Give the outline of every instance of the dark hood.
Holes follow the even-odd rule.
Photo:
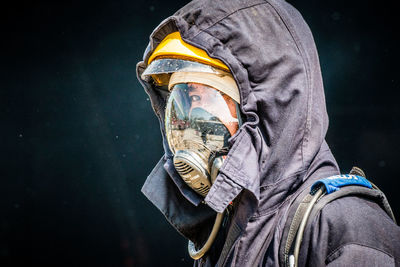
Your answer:
[[[174,170],[172,159],[164,134],[163,125],[165,95],[143,80],[141,82],[150,97],[153,108],[160,121],[161,132],[164,139],[165,155],[148,179],[142,189],[144,193],[165,215],[176,228],[187,237],[195,239],[193,227],[208,223],[212,213],[209,207],[218,212],[222,212],[239,193],[243,192],[241,201],[246,206],[246,212],[248,216],[276,209],[289,195],[293,194],[308,177],[324,166],[330,165],[329,173],[337,172],[336,164],[324,140],[328,125],[323,86],[317,52],[311,32],[301,16],[294,8],[284,1],[266,1],[262,0],[232,1],[199,0],[191,2],[159,25],[151,35],[149,46],[144,55],[144,61],[138,63],[137,68],[138,78],[146,67],[147,60],[154,49],[166,35],[174,31],[179,31],[185,41],[206,51],[210,56],[221,60],[229,67],[239,87],[241,99],[241,108],[245,122],[237,133],[230,140],[231,148],[227,158],[205,201],[208,206],[200,204],[201,198],[186,186]],[[321,157],[321,148],[325,151]]]

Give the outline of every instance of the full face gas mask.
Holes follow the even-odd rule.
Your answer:
[[[177,171],[185,182],[199,194],[205,197],[216,177],[225,157],[228,152],[228,139],[237,131],[239,124],[237,110],[237,102],[230,97],[214,87],[220,87],[216,81],[221,83],[225,80],[219,76],[211,74],[186,72],[178,72],[171,75],[169,86],[171,92],[168,98],[165,113],[165,125],[166,135],[170,149],[174,155],[174,165]]]
[[[236,133],[241,124],[239,109],[240,98],[238,88],[228,68],[223,62],[209,57],[206,52],[184,42],[181,38],[179,33],[175,32],[167,36],[157,47],[148,60],[148,66],[141,76],[143,80],[152,83],[162,92],[168,91],[165,113],[165,132],[169,147],[173,155],[173,162],[176,170],[186,184],[203,197],[208,193],[228,152],[228,139]],[[224,213],[218,213],[211,234],[203,247],[197,250],[193,243],[189,240],[189,253],[192,258],[199,259],[206,253],[213,243],[223,219]]]

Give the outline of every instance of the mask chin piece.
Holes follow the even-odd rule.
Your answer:
[[[186,184],[190,186],[191,188],[204,197],[206,196],[210,189],[211,185],[210,179],[210,175],[207,166],[202,162],[205,162],[201,158],[197,153],[191,151],[185,150],[179,150],[175,153],[174,160],[174,164],[175,168]]]

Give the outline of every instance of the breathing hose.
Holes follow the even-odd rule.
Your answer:
[[[198,250],[197,251],[193,242],[189,240],[188,247],[189,255],[195,260],[197,260],[204,256],[204,255],[210,248],[214,241],[216,237],[222,222],[225,212],[225,211],[221,213],[217,213],[217,215],[211,232],[207,240],[201,249]]]
[[[294,248],[294,254],[289,256],[289,267],[298,267],[298,257],[300,249],[300,245],[302,241],[304,231],[309,217],[312,209],[316,201],[324,194],[325,194],[325,189],[326,188],[322,187],[314,194],[313,198],[310,201],[302,219],[297,233]]]

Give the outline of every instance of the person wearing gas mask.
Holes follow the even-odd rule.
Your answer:
[[[364,172],[356,170],[349,175],[340,175],[338,166],[325,140],[328,124],[321,73],[316,49],[311,32],[298,11],[284,1],[221,1],[199,0],[190,3],[162,22],[151,35],[149,45],[144,54],[144,58],[137,66],[137,76],[150,98],[153,109],[159,119],[165,153],[145,182],[142,191],[176,229],[189,240],[189,253],[198,266],[400,266],[400,229],[394,222],[390,208],[383,194],[364,178]],[[317,213],[311,205],[319,206]],[[341,192],[330,195],[334,191]]]

